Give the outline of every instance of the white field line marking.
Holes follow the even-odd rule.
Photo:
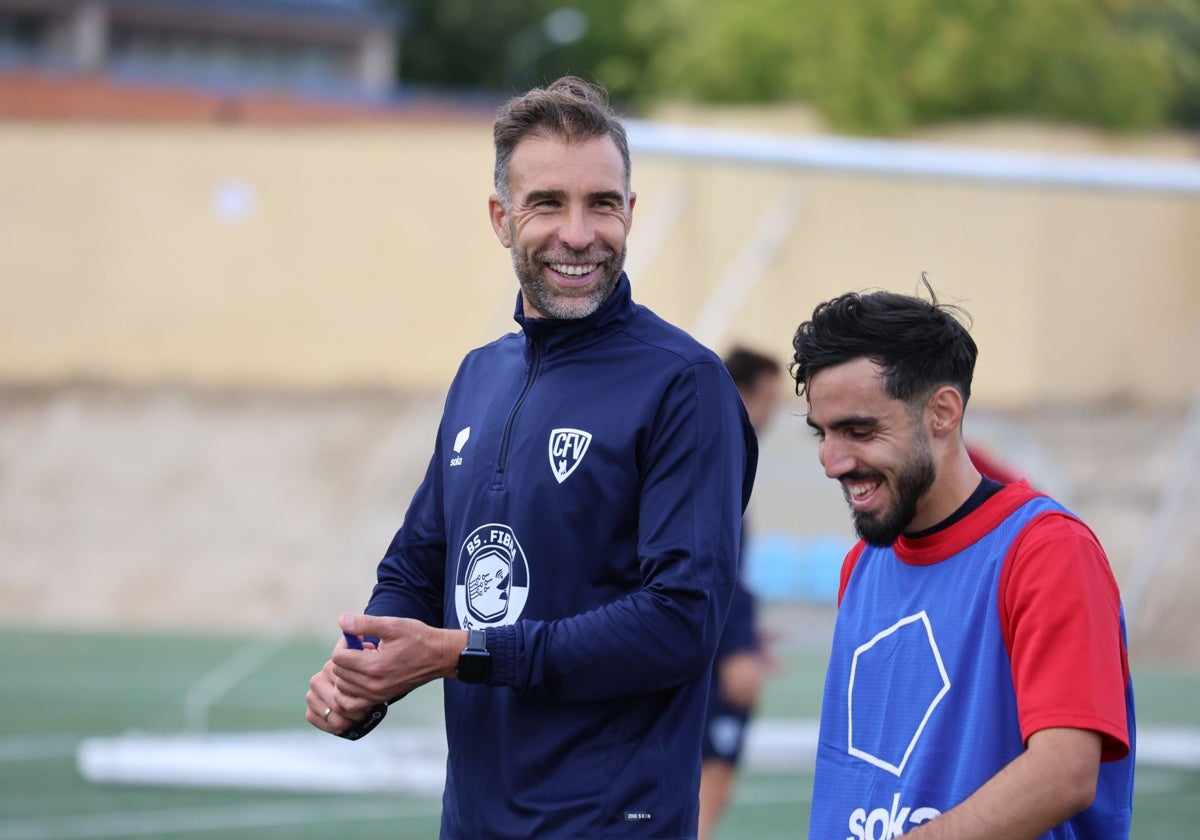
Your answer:
[[[194,732],[204,732],[207,728],[209,710],[215,703],[243,680],[272,658],[293,640],[295,633],[283,633],[278,635],[254,638],[236,650],[188,688],[184,703],[185,729]]]
[[[440,813],[440,801],[399,803],[364,800],[356,797],[352,802],[331,800],[324,802],[301,801],[228,807],[212,807],[161,811],[88,814],[69,817],[11,820],[0,823],[0,840],[77,840],[81,838],[103,838],[145,836],[166,836],[176,833],[337,822],[399,819],[415,816],[431,816]]]

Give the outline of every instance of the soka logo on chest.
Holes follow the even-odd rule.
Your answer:
[[[591,433],[577,429],[559,428],[551,431],[549,441],[549,459],[553,473],[558,483],[564,482],[578,467],[587,451],[592,439]]]

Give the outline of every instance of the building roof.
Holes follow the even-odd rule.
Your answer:
[[[212,17],[224,19],[295,21],[300,20],[360,27],[396,26],[404,19],[398,7],[385,7],[377,0],[101,0],[111,11],[162,16]],[[87,0],[0,0],[0,9],[13,9],[33,11],[48,11],[69,9],[83,5]]]
[[[497,103],[492,100],[410,93],[377,102],[335,98],[321,99],[275,91],[222,91],[191,86],[123,82],[101,75],[81,76],[24,70],[15,72],[0,72],[0,121],[192,124],[333,125],[403,123],[491,122]]]
[[[176,11],[220,15],[224,17],[246,17],[278,16],[320,18],[326,21],[374,26],[396,23],[398,15],[385,9],[372,0],[107,0],[112,9],[125,9],[143,11]]]

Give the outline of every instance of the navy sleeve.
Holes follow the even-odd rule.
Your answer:
[[[378,567],[376,584],[366,610],[368,615],[407,617],[416,619],[435,627],[443,626],[446,544],[440,465],[442,461],[440,428],[437,442],[424,479],[414,495],[403,522]]]
[[[740,580],[735,586],[724,629],[721,636],[716,655],[718,660],[733,654],[759,650],[759,644],[755,622],[755,604],[753,596]]]
[[[512,625],[488,628],[487,637],[493,660],[492,682],[565,700],[590,701],[658,691],[700,678],[710,669],[736,579],[741,516],[752,484],[757,460],[757,443],[738,395],[722,366],[715,362],[691,366],[673,381],[660,404],[640,484],[638,554],[643,584],[638,591],[581,615],[550,621],[522,620]]]

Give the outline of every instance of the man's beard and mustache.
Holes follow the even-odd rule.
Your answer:
[[[618,255],[610,248],[598,247],[579,252],[536,252],[530,260],[512,250],[512,261],[525,301],[544,318],[560,320],[582,319],[596,312],[611,295],[619,282],[628,249],[623,247]],[[602,276],[593,286],[576,289],[554,287],[542,274],[542,267],[553,263],[582,264],[597,263],[601,268]]]
[[[888,488],[892,497],[890,506],[879,512],[863,511],[853,511],[853,521],[857,535],[874,547],[890,547],[905,530],[916,516],[918,502],[932,485],[936,477],[936,468],[925,435],[920,435],[916,442],[916,450],[913,455],[897,472],[894,484]],[[850,503],[850,497],[845,481],[883,479],[879,474],[851,473],[842,477],[843,494]]]

